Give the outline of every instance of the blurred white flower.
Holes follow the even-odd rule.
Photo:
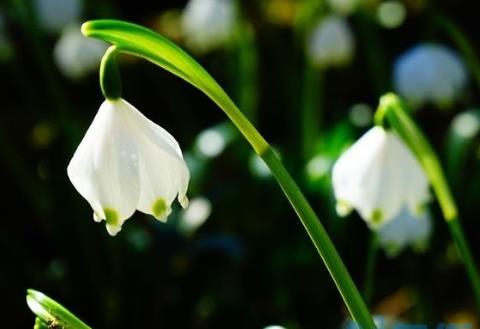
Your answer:
[[[427,246],[429,238],[432,232],[432,222],[430,214],[428,210],[423,211],[417,215],[412,213],[407,207],[403,207],[399,214],[393,219],[378,230],[378,237],[380,245],[382,246],[389,257],[394,257],[400,253],[405,247],[410,246],[418,250],[423,250]]]
[[[396,91],[415,106],[419,106],[425,103],[430,102],[442,107],[450,105],[459,95],[464,88],[467,82],[467,71],[461,58],[453,51],[442,45],[430,44],[420,44],[400,56],[397,60],[394,66],[394,86]]]
[[[472,109],[467,111],[466,111],[456,115],[452,121],[452,130],[454,134],[460,137],[465,138],[472,138],[480,132],[480,118],[478,114],[478,109]]]
[[[359,3],[359,0],[327,0],[327,2],[331,9],[336,13],[342,15],[349,15],[353,13],[357,7]]]
[[[108,232],[113,236],[121,230],[123,222],[137,210],[151,215],[164,222],[171,211],[171,205],[176,196],[183,207],[187,206],[186,192],[189,179],[189,171],[183,159],[181,150],[177,142],[168,132],[145,117],[136,109],[122,98],[117,100],[107,100],[103,103],[75,153],[67,169],[69,178],[76,189],[89,203],[94,211],[94,219],[98,221],[105,220]]]
[[[399,1],[393,0],[388,0],[390,1],[385,1],[380,4],[377,9],[377,18],[379,22],[383,27],[392,29],[401,26],[405,20],[406,16],[406,9],[403,3]]]
[[[195,147],[196,151],[201,157],[212,158],[219,156],[225,149],[234,139],[236,135],[236,131],[230,122],[223,122],[208,128],[199,133],[195,141]]]
[[[413,213],[417,213],[430,198],[429,189],[429,183],[427,177],[414,156],[404,143],[396,134],[381,127],[376,126],[371,129],[346,151],[335,163],[332,174],[334,194],[337,201],[337,210],[340,216],[347,215],[352,209],[356,209],[372,229],[377,229],[391,220],[400,213],[402,207],[407,206]]]
[[[322,19],[315,26],[308,40],[307,47],[307,54],[313,65],[320,67],[329,67],[347,65],[350,61],[354,52],[354,37],[350,27],[345,19],[337,16],[330,16]]]
[[[187,235],[191,234],[196,231],[199,227],[203,225],[209,217],[211,213],[212,207],[210,200],[204,197],[197,197],[190,200],[189,207],[181,212],[178,224],[178,228],[183,234]]]
[[[99,68],[101,60],[107,48],[107,44],[99,40],[91,38],[88,38],[82,35],[80,25],[75,23],[68,26],[64,29],[54,48],[54,59],[61,72],[66,76],[73,79],[77,79]]]
[[[58,33],[67,25],[80,20],[82,13],[83,5],[81,0],[35,0],[34,3],[38,19],[40,26],[48,32],[53,32]]]
[[[182,25],[187,44],[194,49],[201,52],[208,51],[221,46],[231,39],[235,25],[236,11],[235,1],[231,0],[189,0],[185,9],[182,15]]]

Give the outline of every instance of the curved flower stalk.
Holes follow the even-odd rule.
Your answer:
[[[119,232],[125,220],[132,216],[136,209],[164,222],[171,212],[171,205],[176,197],[184,208],[189,204],[186,195],[189,179],[189,172],[177,142],[168,132],[148,119],[130,104],[121,98],[117,81],[103,81],[102,89],[106,98],[81,142],[68,166],[67,172],[72,183],[81,195],[89,202],[94,212],[94,220],[98,222],[105,220],[108,233],[113,236]],[[117,69],[111,66],[116,52],[113,46],[104,58],[101,68],[101,77],[109,76],[117,72],[107,73],[105,71]]]
[[[398,215],[403,207],[408,207],[413,213],[417,213],[430,198],[428,180],[418,161],[396,133],[387,130],[382,127],[374,126],[354,144],[338,159],[333,168],[332,175],[334,193],[337,200],[337,213],[342,216],[347,215],[352,209],[356,209],[371,228],[376,230],[389,222]]]
[[[432,44],[420,44],[400,56],[397,60],[394,67],[394,80],[395,90],[414,106],[420,106],[426,103],[432,103],[441,107],[446,107],[452,104],[463,90],[467,82],[467,72],[462,60],[455,52],[442,45]]]
[[[429,179],[436,197],[442,210],[443,216],[449,227],[452,237],[466,269],[479,307],[480,307],[480,277],[476,265],[465,237],[459,220],[457,207],[439,160],[426,138],[408,114],[405,103],[395,94],[390,93],[381,97],[379,106],[375,115],[375,121],[377,125],[385,125],[387,120],[390,126],[395,130],[405,143],[415,155],[425,171]]]
[[[294,181],[269,145],[242,113],[220,86],[216,82],[196,61],[170,41],[148,29],[129,23],[111,20],[99,20],[85,23],[82,27],[82,31],[86,36],[95,37],[114,44],[117,51],[132,54],[146,59],[183,79],[199,89],[212,99],[224,112],[235,125],[257,153],[265,162],[272,172],[293,207],[333,278],[344,301],[354,320],[365,329],[374,329],[375,325],[369,312],[362,298],[322,224]]]

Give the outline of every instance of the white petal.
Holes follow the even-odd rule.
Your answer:
[[[348,204],[355,208],[370,225],[375,227],[389,220],[400,211],[403,201],[398,195],[398,189],[402,182],[397,172],[400,164],[396,163],[395,154],[390,147],[392,142],[390,134],[380,127],[374,127],[363,136],[348,150],[343,154],[333,167],[333,184],[335,196],[338,201]]]
[[[130,128],[125,118],[124,110],[118,101],[105,101],[101,106],[91,125],[75,153],[67,169],[68,175],[71,181],[80,194],[90,203],[97,217],[107,221],[109,233],[113,235],[119,231],[123,222],[132,215],[135,210],[140,191],[140,180],[138,172],[138,163],[132,160],[138,156],[138,150],[130,136]]]
[[[395,256],[402,251],[405,247],[410,246],[416,247],[421,245],[425,245],[431,235],[432,227],[431,217],[428,211],[425,211],[421,216],[417,216],[413,213],[409,211],[408,207],[403,207],[400,213],[390,222],[385,225],[378,231],[378,235],[380,244],[385,250],[388,255],[392,257]]]
[[[145,213],[154,215],[158,220],[165,220],[171,211],[171,204],[177,196],[181,204],[185,207],[188,202],[186,195],[189,179],[189,172],[183,157],[179,146],[175,139],[165,130],[148,119],[127,102],[123,101],[123,106],[128,116],[128,121],[132,132],[132,136],[135,141],[138,148],[138,159],[141,190],[137,206],[137,209]]]

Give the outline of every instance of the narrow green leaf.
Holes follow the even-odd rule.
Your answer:
[[[65,329],[92,329],[84,323],[59,303],[40,292],[35,290],[29,289],[26,297],[27,303],[32,312],[37,316],[34,328],[45,328],[45,324],[47,328]]]

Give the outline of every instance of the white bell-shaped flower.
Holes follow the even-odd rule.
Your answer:
[[[94,211],[94,219],[98,221],[105,220],[108,232],[113,236],[121,230],[123,222],[137,210],[151,215],[164,222],[171,211],[171,205],[176,197],[184,208],[188,203],[186,195],[189,179],[189,171],[183,159],[181,150],[175,139],[165,130],[148,119],[130,104],[121,98],[116,100],[107,100],[103,103],[75,153],[67,169],[69,178],[77,190],[89,203]]]
[[[413,106],[420,106],[425,103],[429,102],[442,107],[450,105],[458,96],[464,88],[467,83],[467,71],[463,62],[457,53],[442,45],[430,44],[421,44],[409,50],[398,58],[394,66],[394,86],[396,91],[410,102]]]
[[[334,192],[337,202],[337,210],[340,216],[348,214],[352,209],[356,209],[371,228],[376,229],[388,222],[400,213],[402,207],[407,206],[413,213],[417,213],[430,198],[428,179],[417,160],[400,138],[396,134],[381,127],[377,126],[371,129],[364,135],[343,154],[334,165],[332,174]]]
[[[399,254],[402,250],[408,246],[410,246],[419,251],[423,250],[427,246],[429,238],[432,232],[432,222],[430,214],[427,210],[423,211],[417,215],[411,212],[407,207],[403,207],[399,214],[388,223],[381,227],[378,231],[378,237],[380,245],[382,246],[388,256],[393,257]]]
[[[107,44],[105,42],[95,39],[85,37],[81,32],[80,24],[73,23],[64,28],[61,35],[56,44],[54,50],[54,59],[61,72],[66,76],[72,79],[77,79],[95,70],[97,70],[100,65],[101,60],[107,48]]]
[[[328,17],[322,18],[320,22],[314,27],[308,40],[306,52],[313,65],[320,67],[328,67],[341,66],[349,63],[354,53],[354,37],[348,22],[342,17],[332,15]]]
[[[232,36],[235,24],[236,8],[234,0],[190,0],[183,12],[182,17],[182,25],[187,44],[196,50],[201,52],[205,52],[221,46],[230,40]]]

